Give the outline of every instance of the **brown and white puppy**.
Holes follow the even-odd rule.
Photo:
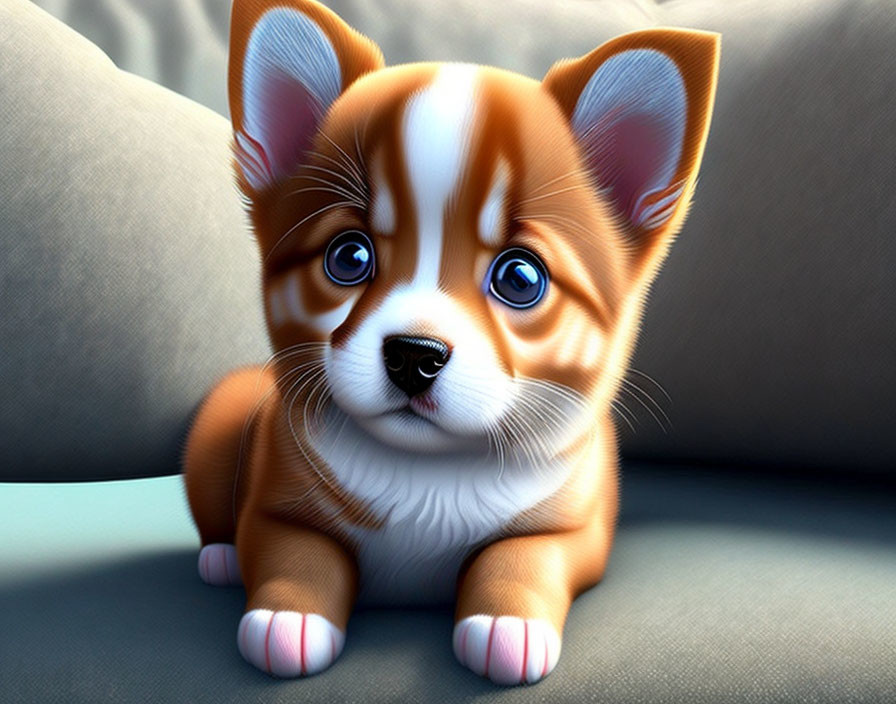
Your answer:
[[[354,602],[405,604],[456,601],[455,654],[471,670],[502,684],[537,682],[555,667],[567,610],[575,596],[600,580],[608,559],[617,511],[617,451],[610,411],[633,345],[646,289],[686,214],[707,134],[717,74],[719,36],[697,31],[654,29],[621,36],[577,60],[560,61],[541,82],[495,68],[449,63],[385,67],[379,48],[312,0],[235,0],[232,19],[229,86],[238,182],[249,207],[263,263],[263,294],[274,355],[266,366],[231,373],[205,399],[189,436],[184,467],[189,501],[201,536],[200,575],[209,584],[245,584],[248,604],[237,633],[240,652],[254,666],[283,678],[312,674],[329,666],[340,653]]]

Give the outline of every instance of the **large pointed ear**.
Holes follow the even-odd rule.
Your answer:
[[[651,29],[620,36],[579,59],[559,62],[553,66],[542,82],[567,115],[593,181],[610,199],[630,238],[638,262],[657,259],[684,220],[708,132],[717,77],[720,39],[718,34],[691,30]]]
[[[234,147],[241,187],[257,194],[295,171],[332,103],[361,75],[381,68],[384,64],[381,52],[373,42],[352,29],[330,10],[311,0],[235,0],[232,8],[228,80],[230,112],[234,130]]]

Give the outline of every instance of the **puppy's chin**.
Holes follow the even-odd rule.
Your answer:
[[[406,408],[374,416],[354,418],[359,426],[374,438],[385,444],[400,450],[427,453],[434,453],[455,450],[468,449],[470,445],[469,439],[459,437],[448,432],[434,423]]]

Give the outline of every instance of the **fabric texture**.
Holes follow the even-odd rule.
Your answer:
[[[734,2],[619,0],[555,3],[528,0],[425,2],[414,0],[326,0],[338,14],[379,43],[389,64],[423,60],[456,60],[492,64],[540,78],[559,57],[580,55],[620,33],[651,26],[682,26],[722,32],[722,58],[716,106],[693,208],[650,299],[628,389],[621,397],[632,417],[619,421],[626,455],[654,458],[683,458],[879,471],[896,467],[896,320],[896,130],[896,78],[892,48],[896,43],[896,19],[891,0],[738,1]],[[229,4],[226,0],[128,0],[99,4],[60,0],[39,2],[102,46],[120,66],[161,82],[226,114],[225,66]],[[244,305],[222,320],[232,331],[256,325]]]
[[[228,121],[208,109],[151,82],[118,70],[96,46],[27,1],[5,0],[0,3],[0,333],[0,478],[80,479],[176,472],[179,447],[191,410],[214,381],[230,367],[267,358],[268,346],[261,315],[257,253],[231,176]]]
[[[728,468],[630,466],[623,479],[623,515],[605,581],[575,601],[566,626],[560,665],[543,682],[531,687],[502,690],[456,664],[451,649],[452,613],[446,610],[374,610],[356,613],[349,624],[345,652],[329,671],[306,680],[273,680],[245,663],[236,651],[236,630],[245,602],[242,588],[215,588],[201,583],[197,572],[198,538],[191,525],[180,477],[95,483],[0,485],[0,632],[0,701],[71,702],[107,701],[275,702],[526,702],[775,703],[888,704],[896,700],[896,610],[896,517],[893,488],[859,489],[844,481],[734,473]]]

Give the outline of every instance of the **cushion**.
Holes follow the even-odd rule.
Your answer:
[[[696,0],[661,3],[633,0],[546,3],[536,0],[426,2],[419,0],[328,0],[329,5],[382,46],[388,62],[445,59],[492,63],[538,77],[559,57],[579,55],[618,33],[650,26],[678,25],[722,32],[722,64],[715,112],[692,213],[653,290],[619,422],[628,456],[884,472],[896,467],[896,307],[892,304],[896,283],[896,197],[895,72],[896,18],[890,0],[740,1],[736,4]],[[79,226],[81,209],[50,210],[28,190],[11,221],[24,233],[48,226],[16,260],[18,296],[14,325],[33,332],[13,335],[0,378],[18,392],[0,410],[11,461],[0,471],[41,476],[70,473],[80,466],[104,474],[171,471],[171,465],[143,462],[174,442],[171,431],[214,374],[210,371],[262,356],[254,283],[255,258],[243,256],[246,238],[216,233],[217,259],[210,259],[204,245],[180,234],[193,228],[170,226],[165,250],[198,275],[181,281],[174,266],[156,270],[155,287],[141,288],[148,275],[109,279],[103,258],[79,259],[88,289],[102,281],[108,296],[142,313],[111,318],[101,297],[65,295],[66,307],[48,295],[47,267],[65,268],[53,234]],[[38,1],[96,41],[122,66],[144,74],[224,112],[228,4],[193,0],[95,4],[61,0]],[[15,66],[34,63],[38,72],[15,70],[15,84],[4,80],[1,90],[17,90],[12,139],[8,119],[0,123],[2,140],[49,159],[63,148],[57,134],[75,134],[66,119],[79,120],[83,111],[63,107],[96,81],[111,80],[153,90],[96,59],[77,68],[61,60],[87,44],[16,1],[4,5],[22,31],[11,36]],[[190,142],[178,127],[165,130],[165,140],[137,135],[130,142],[148,151],[177,140],[223,155],[199,177],[189,176],[190,188],[212,188],[223,197],[216,214],[202,208],[190,218],[235,218],[236,207],[225,187],[224,127],[193,131]],[[42,169],[20,156],[16,180],[2,179],[0,212],[8,212],[9,189],[21,194],[23,173],[41,184],[42,193],[76,193],[82,208],[86,197],[83,174],[71,185],[64,169]],[[147,332],[147,321],[202,343],[180,345],[174,362],[162,355],[166,337]],[[118,94],[106,91],[88,126],[122,115]],[[109,199],[131,209],[125,190],[99,187],[104,211],[117,224]],[[135,179],[166,156],[128,161],[120,176]],[[183,190],[171,186],[163,199],[173,218]],[[36,89],[38,76],[67,87],[49,96]],[[114,452],[139,437],[133,465]],[[37,320],[53,321],[60,333],[46,341]],[[171,95],[167,97],[140,115],[165,115]],[[33,387],[36,400],[24,415],[19,401]],[[90,341],[79,351],[64,342],[62,334]],[[38,418],[53,418],[56,435],[49,439]],[[149,310],[156,294],[165,299],[168,309]],[[83,457],[91,462],[52,464],[61,457]],[[122,427],[139,416],[142,433]],[[200,372],[189,376],[172,372],[172,365]],[[41,31],[59,41],[32,42]],[[114,240],[141,236],[117,231]],[[158,224],[158,215],[135,221]],[[91,180],[110,171],[94,168]],[[130,389],[121,379],[141,379]]]
[[[268,346],[262,323],[256,248],[231,177],[228,121],[213,111],[142,78],[118,70],[98,48],[28,1],[11,0],[0,4],[0,163],[0,296],[4,306],[0,321],[0,478],[80,479],[113,476],[137,476],[176,471],[181,438],[191,410],[214,380],[230,366],[267,358]]]
[[[437,702],[494,701],[707,703],[896,702],[896,663],[892,651],[896,626],[896,520],[894,485],[859,486],[842,480],[734,472],[728,467],[656,466],[629,466],[623,480],[623,510],[616,544],[604,582],[575,601],[565,629],[562,657],[555,671],[535,687],[501,690],[456,663],[451,650],[451,610],[369,610],[355,614],[349,624],[345,652],[330,670],[306,680],[273,680],[244,662],[236,649],[236,630],[244,605],[243,588],[215,588],[201,583],[197,571],[198,539],[190,521],[180,476],[96,483],[0,485],[0,514],[5,518],[0,553],[0,621],[4,646],[0,664],[0,701],[166,701]]]

